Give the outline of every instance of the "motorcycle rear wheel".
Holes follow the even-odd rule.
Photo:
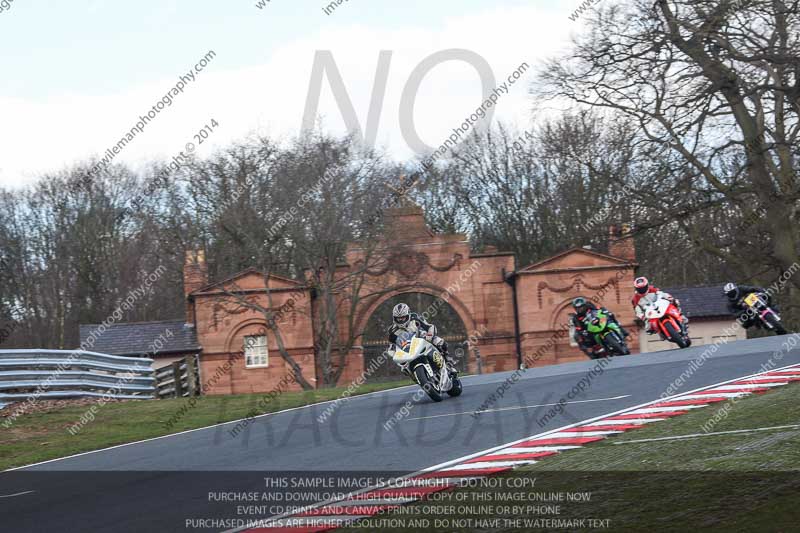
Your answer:
[[[417,382],[420,386],[434,402],[441,402],[443,399],[441,395],[430,378],[424,366],[420,365],[414,369],[414,374]]]

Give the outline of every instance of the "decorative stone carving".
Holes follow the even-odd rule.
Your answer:
[[[245,305],[236,303],[232,305],[228,305],[225,303],[219,302],[214,304],[212,311],[212,329],[218,332],[221,318],[226,318],[232,315],[238,315],[250,312],[256,312],[256,310]],[[258,304],[258,296],[249,296],[244,299],[249,303],[254,304]],[[229,322],[226,319],[226,326]]]
[[[453,255],[452,261],[445,265],[434,265],[431,261],[429,256],[423,252],[404,251],[393,253],[387,258],[384,266],[379,269],[369,269],[365,272],[371,276],[377,277],[382,276],[390,272],[395,272],[400,276],[406,279],[416,279],[426,267],[438,272],[445,272],[460,264],[463,259],[462,255],[457,253]]]
[[[555,293],[562,293],[570,291],[575,291],[580,292],[583,287],[593,291],[601,291],[610,286],[614,287],[617,303],[620,303],[621,299],[619,284],[619,280],[615,277],[609,278],[604,284],[598,285],[594,285],[586,282],[581,274],[576,274],[573,278],[572,284],[560,287],[554,287],[544,281],[540,282],[537,287],[537,297],[540,310],[543,308],[543,291],[548,290]]]

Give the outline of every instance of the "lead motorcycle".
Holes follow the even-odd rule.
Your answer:
[[[416,332],[404,331],[397,336],[394,350],[389,350],[391,357],[404,373],[413,377],[417,384],[423,389],[434,402],[441,402],[445,393],[453,397],[459,396],[462,391],[462,383],[455,373],[451,375],[443,356],[435,346]]]
[[[758,317],[767,329],[771,331],[775,331],[777,335],[783,335],[787,333],[786,329],[782,326],[781,318],[768,304],[768,302],[764,294],[756,292],[747,294],[742,300],[742,303],[747,310],[746,312],[748,316]]]
[[[636,314],[639,319],[650,324],[649,331],[658,332],[668,341],[676,344],[681,348],[691,347],[691,340],[688,333],[688,329],[684,322],[680,311],[673,301],[671,301],[666,293],[659,291],[654,293],[649,293],[642,298],[636,308]]]

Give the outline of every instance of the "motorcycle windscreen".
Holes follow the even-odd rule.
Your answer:
[[[411,346],[409,352],[412,359],[417,357],[421,355],[425,350],[428,344],[423,340],[418,337],[414,337],[411,342]]]
[[[760,299],[758,294],[756,293],[750,293],[744,300],[744,301],[747,305],[752,307],[758,303]]]
[[[587,327],[590,333],[600,333],[606,329],[607,318],[595,315],[589,320]]]
[[[396,340],[396,349],[393,356],[393,360],[397,362],[406,362],[414,359],[412,353],[414,341],[418,340],[412,332],[404,332],[399,334]]]
[[[648,319],[652,319],[659,318],[665,315],[670,304],[669,301],[663,299],[652,303],[647,309],[645,315]]]

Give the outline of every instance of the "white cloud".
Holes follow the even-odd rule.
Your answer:
[[[566,9],[548,12],[539,7],[510,9],[488,8],[481,13],[450,17],[439,27],[414,27],[385,31],[358,25],[328,27],[311,39],[299,40],[272,50],[264,64],[242,69],[223,71],[213,62],[118,156],[119,160],[138,165],[156,158],[168,159],[178,152],[211,117],[221,123],[218,131],[199,148],[200,155],[254,132],[286,137],[296,134],[300,128],[315,49],[331,49],[362,125],[365,124],[380,49],[394,51],[378,135],[378,144],[387,146],[395,157],[404,158],[412,154],[399,132],[398,107],[403,88],[414,66],[431,54],[448,48],[464,48],[480,54],[490,63],[499,84],[524,61],[532,68],[499,103],[495,118],[527,126],[532,103],[528,94],[528,84],[539,59],[554,54],[565,42],[571,27],[566,23]],[[55,170],[103,152],[120,138],[178,79],[179,72],[171,79],[153,80],[123,92],[96,97],[77,94],[54,94],[46,101],[0,98],[0,115],[4,120],[0,132],[0,185],[10,186],[32,181],[39,173]],[[474,68],[462,62],[449,62],[436,67],[425,78],[416,101],[415,121],[420,137],[430,145],[439,145],[481,102],[479,77]],[[336,132],[344,132],[344,123],[325,80],[319,110],[327,127]],[[215,47],[219,58],[237,51]]]

